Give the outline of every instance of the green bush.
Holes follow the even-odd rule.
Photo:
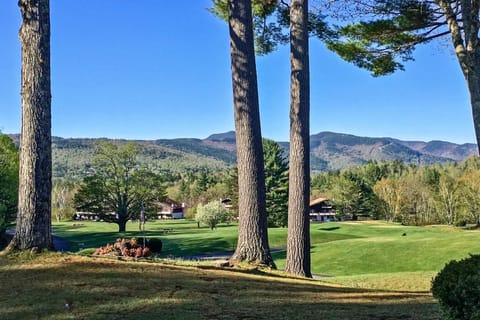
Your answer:
[[[147,239],[147,247],[149,247],[152,252],[158,254],[162,251],[163,244],[161,239],[155,238],[151,238]]]
[[[455,224],[456,227],[465,227],[467,225],[467,221],[464,219],[460,219],[456,221]]]
[[[432,291],[433,295],[438,301],[445,315],[445,319],[466,320],[476,320],[480,319],[480,255],[471,255],[470,257],[459,261],[450,261],[437,275],[432,281]]]

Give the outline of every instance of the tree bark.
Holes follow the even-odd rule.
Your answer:
[[[120,201],[121,205],[120,203],[118,210],[116,214],[116,223],[118,224],[119,228],[119,232],[126,232],[126,224],[128,220],[128,208],[126,204],[125,199],[121,199],[124,201]]]
[[[265,182],[258,95],[256,68],[254,48],[251,0],[228,0],[232,76],[237,153],[239,200],[239,220],[237,248],[230,260],[234,263],[245,261],[275,267],[270,251],[268,243],[267,220],[265,198]]]
[[[474,64],[477,68],[472,68],[471,72],[465,75],[470,95],[471,106],[472,110],[472,114],[474,126],[476,137],[477,146],[480,154],[480,68],[480,57],[479,58],[475,58],[476,62]],[[480,47],[476,49],[478,53],[476,55],[480,55]]]
[[[127,221],[124,219],[122,219],[118,221],[119,231],[117,231],[123,233],[126,232],[126,225]]]
[[[22,24],[19,34],[22,47],[22,79],[21,83],[22,105],[22,123],[20,148],[19,195],[17,221],[15,235],[8,249],[34,249],[38,250],[52,248],[51,226],[51,192],[52,188],[51,175],[52,165],[51,142],[51,95],[50,72],[50,31],[49,0],[20,0],[19,5],[22,17]]]
[[[472,1],[461,1],[461,17],[457,14],[458,8],[452,7],[458,3],[445,0],[434,0],[443,12],[451,35],[452,42],[458,62],[465,78],[470,95],[474,127],[476,136],[477,146],[480,154],[480,42],[478,36],[480,26],[479,19],[480,3],[478,0]]]
[[[310,106],[309,69],[308,24],[308,0],[292,0],[290,7],[291,83],[290,133],[290,154],[289,187],[288,228],[286,265],[285,272],[306,277],[311,277],[309,218],[310,176],[309,153],[310,149],[309,142],[309,110]]]

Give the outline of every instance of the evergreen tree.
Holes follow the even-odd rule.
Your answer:
[[[263,146],[265,166],[266,202],[267,206],[268,222],[269,226],[287,227],[288,219],[288,164],[283,155],[284,151],[277,142],[267,139],[263,139]]]
[[[308,0],[292,0],[290,4],[290,60],[291,64],[290,115],[290,154],[288,222],[287,253],[285,271],[299,276],[312,277],[310,255],[310,221],[309,216],[310,210],[309,206],[310,190],[310,133],[309,129],[310,97],[309,56]]]
[[[413,51],[417,45],[425,43],[442,38],[449,38],[467,84],[469,92],[477,143],[480,151],[480,57],[479,24],[480,4],[477,0],[470,1],[456,0],[437,0],[433,1],[415,0],[398,1],[394,0],[369,0],[365,1],[333,2],[330,7],[341,6],[335,10],[339,13],[354,14],[356,21],[338,28],[338,36],[327,41],[328,47],[336,52],[345,60],[371,71],[374,76],[388,74],[403,68],[403,62],[413,59]]]
[[[51,197],[52,183],[51,178],[52,170],[51,133],[51,94],[50,71],[50,7],[49,0],[22,0],[18,2],[22,18],[22,24],[19,34],[22,50],[22,122],[19,167],[19,190],[16,232],[7,250],[14,249],[24,250],[29,249],[40,250],[45,248],[49,249],[53,248],[51,233]]]
[[[265,182],[259,107],[253,33],[251,0],[228,0],[228,19],[230,38],[232,79],[233,87],[235,127],[236,131],[237,158],[239,197],[239,220],[237,248],[231,258],[232,262],[250,261],[269,266],[275,267],[268,244],[268,234],[265,195]]]
[[[15,214],[17,209],[18,193],[18,181],[19,177],[18,158],[18,150],[11,139],[6,135],[1,134],[0,137],[0,235],[5,229],[7,224],[11,221]]]
[[[230,169],[226,175],[225,177],[225,181],[226,187],[228,194],[228,198],[232,199],[231,200],[231,207],[229,211],[229,215],[232,220],[237,218],[238,216],[238,201],[239,197],[238,178],[238,171],[237,167],[233,167],[235,168]]]

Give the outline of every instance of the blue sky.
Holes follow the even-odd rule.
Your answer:
[[[52,134],[63,137],[101,137],[135,139],[154,139],[187,137],[204,138],[211,134],[234,130],[228,32],[227,25],[210,14],[206,9],[210,4],[210,0],[169,1],[149,0],[85,0],[79,1],[51,0],[52,108]],[[421,47],[415,51],[416,61],[406,63],[406,71],[375,79],[367,72],[342,61],[315,39],[310,39],[311,79],[311,133],[330,131],[377,137],[391,137],[408,140],[442,140],[460,143],[475,142],[469,98],[465,83],[448,41]],[[18,31],[21,22],[17,1],[8,0],[0,2],[0,129],[3,133],[19,133],[21,124],[20,103],[20,49]],[[287,142],[289,135],[289,58],[288,47],[283,47],[271,55],[257,58],[262,133],[265,137]]]

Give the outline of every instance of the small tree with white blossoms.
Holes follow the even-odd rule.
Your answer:
[[[212,230],[218,225],[216,224],[222,223],[227,221],[228,213],[228,209],[219,201],[212,201],[205,205],[201,205],[201,204],[197,206],[197,211],[195,216],[195,220],[200,223],[207,224]]]

